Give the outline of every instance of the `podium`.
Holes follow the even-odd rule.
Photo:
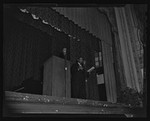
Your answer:
[[[56,56],[53,56],[47,60],[44,64],[43,79],[43,95],[55,96],[60,97],[71,97],[71,89],[70,68],[70,62],[66,60],[66,61],[65,63],[65,59],[60,58]],[[65,65],[66,62],[66,67]],[[67,67],[66,69],[64,68]]]

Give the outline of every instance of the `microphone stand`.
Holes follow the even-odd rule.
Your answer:
[[[67,76],[67,58],[65,53],[64,55],[65,59],[64,62],[65,62],[64,66],[65,74],[64,72],[65,76],[64,74],[65,78],[65,83],[64,81],[65,85],[64,83],[65,87],[65,98],[67,96],[66,93],[66,88]]]
[[[87,77],[86,64],[84,64],[85,72],[85,80],[86,92],[86,99],[88,99],[88,88]]]

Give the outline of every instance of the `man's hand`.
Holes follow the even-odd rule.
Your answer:
[[[81,66],[79,66],[78,70],[83,70],[83,67]]]
[[[84,59],[83,63],[84,67],[86,65],[86,61]]]
[[[86,71],[90,73],[91,72],[96,68],[94,66],[92,67],[88,70]]]

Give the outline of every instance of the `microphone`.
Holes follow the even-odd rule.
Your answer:
[[[66,62],[67,58],[66,54],[67,52],[67,48],[63,48],[63,53],[65,61],[65,70],[67,70],[67,63]]]
[[[64,65],[65,72],[64,70],[65,78],[65,98],[66,96],[66,88],[67,76],[67,68],[66,57],[67,59],[66,55],[67,49],[65,48],[63,48],[63,52],[65,60],[63,61],[65,62]]]
[[[86,61],[84,59],[83,63],[84,67],[86,65]]]
[[[65,57],[67,50],[67,48],[63,48],[63,53]]]

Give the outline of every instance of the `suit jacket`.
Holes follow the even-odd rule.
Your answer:
[[[86,78],[87,78],[89,77],[89,73],[83,68],[83,70],[79,70],[79,64],[77,62],[71,66],[71,77],[72,81],[74,81],[78,82],[76,81],[80,82],[84,82]]]

